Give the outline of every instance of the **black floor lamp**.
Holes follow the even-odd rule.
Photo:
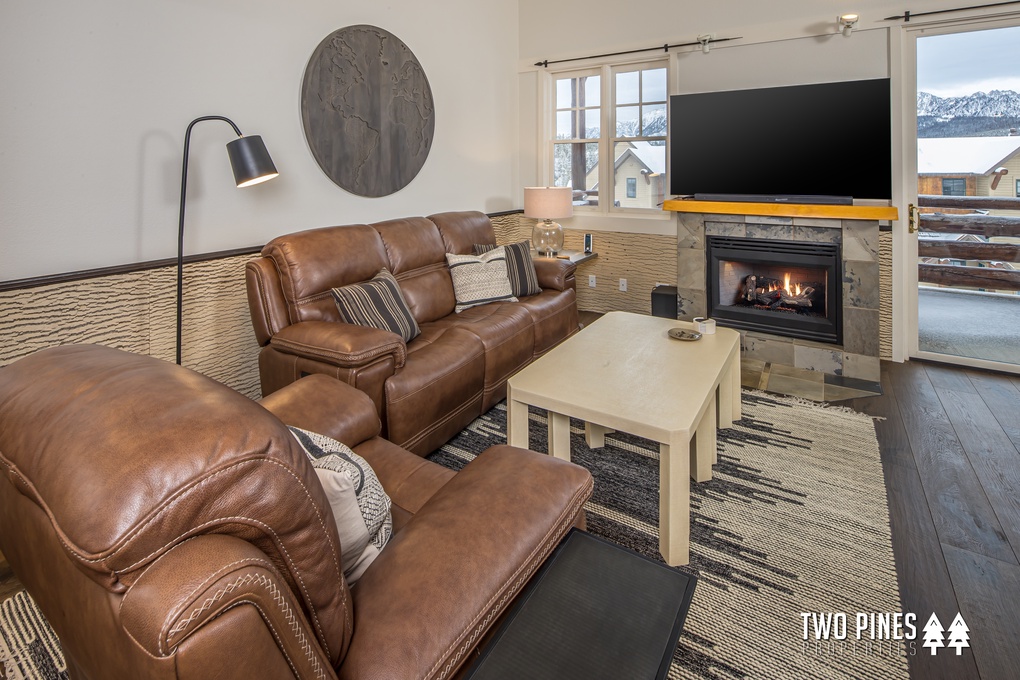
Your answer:
[[[187,179],[190,137],[192,129],[197,123],[208,120],[219,120],[228,123],[239,137],[226,145],[228,155],[237,187],[248,187],[276,177],[278,173],[261,137],[257,135],[245,137],[230,119],[220,116],[204,116],[195,119],[188,125],[185,137],[183,159],[179,222],[177,269],[176,326],[176,363],[180,366],[182,355],[182,310],[183,288],[183,252]]]

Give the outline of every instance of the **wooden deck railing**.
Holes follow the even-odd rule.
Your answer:
[[[1020,270],[982,266],[966,266],[919,263],[919,281],[954,287],[1020,291]],[[920,233],[969,234],[988,237],[1005,236],[1020,237],[1020,217],[977,214],[944,214],[920,213],[918,217],[918,229]],[[995,243],[955,241],[921,237],[919,241],[919,257],[946,258],[985,262],[1020,263],[1020,245],[1012,243]],[[919,208],[938,208],[984,210],[1020,210],[1020,198],[998,197],[920,195],[917,200]]]

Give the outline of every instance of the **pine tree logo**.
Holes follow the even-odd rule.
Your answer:
[[[944,629],[936,614],[933,612],[930,618],[923,628],[924,634],[924,641],[922,646],[930,649],[933,656],[937,654],[937,649],[945,646],[943,633]],[[966,636],[966,628],[964,624],[964,630],[963,635]]]
[[[948,647],[954,647],[958,656],[962,654],[962,648],[969,647],[969,629],[960,613],[958,613],[948,628],[949,634]]]

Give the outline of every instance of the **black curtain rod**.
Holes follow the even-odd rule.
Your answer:
[[[989,8],[1008,5],[1020,4],[1017,0],[1008,2],[1001,2],[986,4],[963,7],[952,9],[938,10],[923,12],[912,13],[908,10],[904,11],[903,15],[887,17],[883,20],[889,21],[898,20],[902,19],[905,22],[909,22],[913,18],[925,16],[964,11]]]
[[[667,52],[672,48],[691,46],[698,46],[703,45],[701,41],[690,42],[670,45],[666,44],[660,47],[653,47],[610,53],[601,54],[584,57],[571,58],[551,61],[547,60],[536,62],[534,66],[548,67],[548,65],[577,61],[632,54],[644,52],[661,50]],[[741,37],[733,37],[729,38],[708,39],[708,44],[741,39]]]

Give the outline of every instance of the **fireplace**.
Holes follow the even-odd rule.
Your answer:
[[[718,236],[707,236],[706,288],[709,315],[723,326],[836,344],[843,343],[841,253],[839,244]]]

